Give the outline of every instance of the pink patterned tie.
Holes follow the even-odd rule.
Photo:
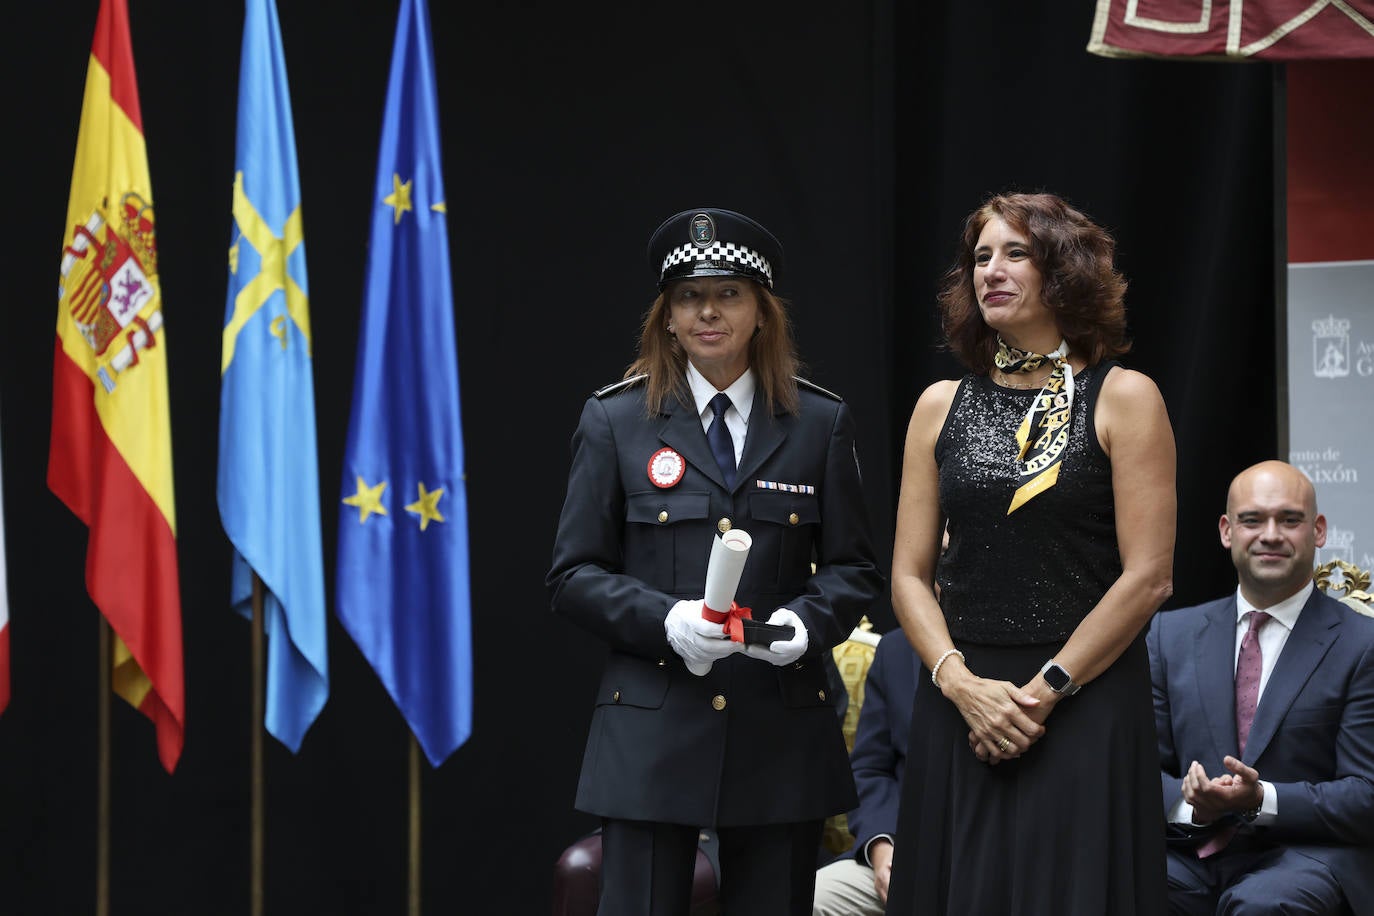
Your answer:
[[[1252,611],[1250,615],[1249,627],[1242,640],[1237,662],[1235,678],[1235,706],[1239,756],[1243,756],[1251,729],[1257,705],[1263,660],[1258,638],[1258,630],[1271,619],[1271,615],[1262,611]],[[1197,849],[1198,858],[1205,858],[1218,852],[1230,842],[1235,832],[1235,827],[1225,827]]]
[[[1236,716],[1239,756],[1244,754],[1256,710],[1262,669],[1262,656],[1258,638],[1259,629],[1272,618],[1267,612],[1253,611],[1250,615],[1249,627],[1242,641],[1237,662],[1235,681]]]

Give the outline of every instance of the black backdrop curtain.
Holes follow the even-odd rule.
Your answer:
[[[906,416],[924,384],[958,371],[938,349],[931,301],[963,216],[990,190],[1046,188],[1066,195],[1117,233],[1136,349],[1127,362],[1158,379],[1175,422],[1181,460],[1177,604],[1220,595],[1232,580],[1212,530],[1231,474],[1275,450],[1271,70],[1268,66],[1107,62],[1085,55],[1092,2],[802,5],[762,0],[717,13],[683,6],[433,3],[471,511],[476,704],[474,737],[439,770],[425,772],[426,911],[547,913],[551,865],[564,844],[596,825],[570,807],[602,648],[549,613],[542,581],[565,482],[568,438],[586,392],[620,376],[654,287],[643,254],[648,232],[668,213],[702,204],[740,209],[770,226],[788,249],[783,281],[810,376],[852,403],[879,550],[888,554]],[[245,913],[248,894],[248,624],[227,609],[229,550],[214,503],[220,333],[223,318],[241,13],[238,5],[131,0],[131,21],[158,222],[169,353],[188,704],[187,748],[174,777],[159,770],[147,721],[115,702],[113,906],[116,913]],[[14,700],[0,720],[0,913],[86,912],[94,894],[96,615],[82,584],[85,530],[45,488],[56,270],[96,0],[66,0],[7,9],[10,214],[6,358],[0,362]],[[328,596],[377,139],[397,3],[337,4],[278,0],[296,115],[311,299]],[[397,713],[345,633],[330,623],[332,697],[297,757],[268,743],[268,912],[391,913],[403,911],[406,733]],[[873,609],[880,630],[893,624],[889,607]]]

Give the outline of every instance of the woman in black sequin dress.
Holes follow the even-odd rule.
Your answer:
[[[1153,381],[1112,361],[1125,351],[1124,281],[1112,266],[1114,244],[1106,232],[1056,196],[1015,194],[992,198],[967,218],[956,263],[947,274],[940,299],[946,337],[970,374],[928,387],[914,409],[907,436],[892,574],[894,608],[926,670],[916,693],[888,914],[1125,916],[1165,912],[1164,829],[1144,627],[1170,591],[1175,524],[1175,456],[1172,432],[1161,396]],[[943,558],[938,545],[947,519],[950,541]]]

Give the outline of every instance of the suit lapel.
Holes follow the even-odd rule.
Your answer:
[[[1238,739],[1235,720],[1235,690],[1234,686],[1236,609],[1235,597],[1216,602],[1206,613],[1195,644],[1198,699],[1198,704],[1205,712],[1218,757],[1235,754],[1238,747]]]
[[[693,407],[686,407],[671,399],[666,399],[662,421],[658,431],[660,440],[683,456],[683,458],[721,487],[725,487],[723,475],[711,451],[701,425],[700,417]]]
[[[1322,594],[1314,589],[1304,607],[1277,660],[1259,701],[1244,759],[1249,766],[1261,756],[1296,697],[1316,669],[1338,636],[1340,619],[1339,615],[1331,613]]]
[[[756,385],[745,444],[736,475],[736,490],[745,481],[749,479],[786,439],[795,418],[785,412],[776,416],[767,411],[761,383]]]

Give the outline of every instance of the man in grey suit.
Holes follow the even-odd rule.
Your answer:
[[[1161,764],[1164,809],[1169,822],[1168,880],[1171,912],[1187,914],[1255,913],[1374,914],[1374,622],[1315,590],[1311,580],[1315,549],[1325,542],[1326,520],[1317,510],[1315,491],[1303,473],[1283,462],[1267,461],[1245,470],[1232,481],[1219,527],[1222,545],[1230,550],[1240,583],[1237,592],[1213,603],[1157,614],[1148,634]]]

